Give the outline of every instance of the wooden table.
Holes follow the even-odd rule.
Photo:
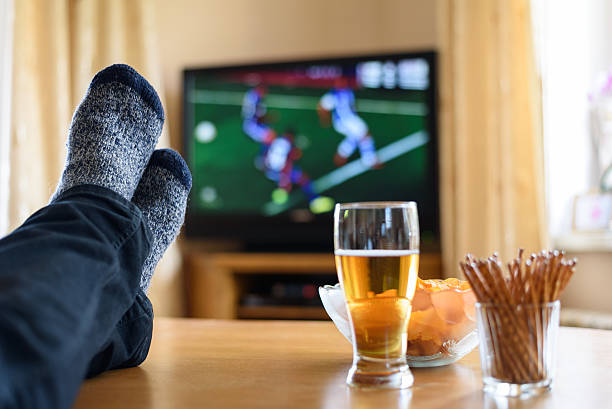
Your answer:
[[[330,322],[270,321],[232,321],[181,319],[157,319],[152,347],[148,359],[141,367],[110,372],[84,383],[75,407],[92,409],[149,408],[161,409],[216,408],[327,408],[332,409],[349,408],[471,408],[612,408],[612,331],[566,328],[561,328],[557,368],[553,390],[541,396],[525,400],[492,397],[481,392],[481,376],[477,349],[456,363],[445,367],[414,369],[415,383],[411,389],[400,391],[365,391],[348,388],[344,383],[351,360],[351,347]]]

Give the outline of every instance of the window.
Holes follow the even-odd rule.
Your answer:
[[[545,162],[549,228],[552,239],[571,232],[574,198],[578,194],[583,194],[598,187],[603,170],[610,164],[598,165],[597,152],[594,146],[591,131],[589,95],[594,92],[601,77],[609,73],[612,66],[612,48],[609,41],[612,36],[612,4],[607,0],[591,0],[583,3],[567,0],[532,0],[534,15],[534,31],[536,38],[536,50],[540,58],[543,87],[543,115]]]

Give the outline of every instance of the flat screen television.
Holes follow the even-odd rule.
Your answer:
[[[417,201],[421,232],[421,249],[439,250],[439,223],[436,112],[436,61],[434,52],[413,53],[358,56],[328,59],[189,69],[184,71],[183,131],[184,153],[193,175],[193,184],[186,217],[185,232],[189,238],[236,239],[246,250],[267,251],[299,250],[314,251],[332,249],[333,207],[336,202],[378,201]]]

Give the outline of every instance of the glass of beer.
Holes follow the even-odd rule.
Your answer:
[[[419,229],[416,202],[366,202],[362,203],[337,204],[335,208],[334,234],[335,259],[339,279],[345,295],[353,339],[353,362],[346,381],[351,386],[374,388],[408,388],[414,383],[406,360],[407,332],[417,280],[419,256]]]

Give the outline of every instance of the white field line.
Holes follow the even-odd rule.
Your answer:
[[[363,113],[394,114],[413,116],[425,116],[427,112],[426,104],[414,102],[382,100],[364,99],[356,99],[356,110]],[[204,90],[192,90],[189,99],[192,103],[201,104],[212,104],[242,106],[244,94],[244,92],[232,91]],[[308,96],[287,95],[277,94],[268,94],[265,98],[265,104],[269,108],[305,110],[315,110],[321,98]]]

